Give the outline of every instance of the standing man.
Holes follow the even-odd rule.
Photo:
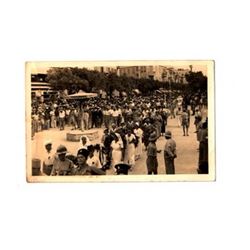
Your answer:
[[[189,116],[185,109],[184,109],[181,115],[181,120],[183,131],[183,136],[189,136],[188,132],[189,124]]]
[[[157,153],[158,153],[162,152],[160,150],[158,151],[156,146],[156,142],[158,138],[156,134],[157,133],[152,133],[149,138],[149,144],[147,148],[147,158],[146,163],[147,165],[148,175],[153,175],[151,174],[157,175],[158,173],[158,168]]]
[[[51,128],[56,128],[57,125],[56,122],[55,112],[54,107],[50,112],[50,117],[51,125],[50,123]]]
[[[208,164],[208,120],[206,120],[203,124],[202,122],[201,128],[199,132],[199,143],[200,141],[199,148],[199,156],[198,171],[197,169],[198,174],[207,174],[209,173]]]
[[[111,144],[114,138],[110,133],[108,129],[106,128],[104,131],[104,135],[102,137],[101,142],[103,146],[102,149],[103,161],[103,165],[106,165],[107,168],[110,168],[111,164],[112,155],[111,150]]]
[[[45,108],[44,115],[44,119],[45,125],[44,123],[44,127],[47,131],[50,127],[51,121],[50,114],[50,110],[48,106]]]
[[[69,123],[70,127],[71,125],[73,126],[71,130],[73,130],[77,129],[76,113],[76,112],[74,107],[72,107],[69,115]]]
[[[106,129],[109,128],[109,113],[107,107],[104,107],[103,110],[103,118],[104,126]]]
[[[46,155],[43,161],[42,173],[49,176],[51,173],[53,166],[53,162],[54,164],[55,156],[53,152],[52,154],[52,141],[50,140],[46,140],[44,144],[46,152]]]
[[[67,149],[65,146],[61,145],[57,148],[57,157],[54,161],[53,163],[53,167],[51,173],[52,176],[69,175],[71,175],[72,170],[74,167],[74,166],[73,162],[66,158]]]
[[[63,108],[60,108],[59,113],[59,126],[60,130],[64,130],[65,122],[65,112]]]
[[[164,158],[165,162],[166,174],[175,174],[175,172],[174,159],[177,157],[176,152],[176,142],[172,139],[172,135],[170,131],[167,131],[165,134],[166,142],[164,150]]]
[[[119,112],[117,108],[116,109],[116,105],[113,109],[112,116],[112,121],[117,127],[118,123],[118,120]]]
[[[65,110],[65,123],[68,127],[70,124],[69,119],[70,121],[69,117],[70,119],[70,113],[71,111],[69,106],[67,106]]]
[[[88,130],[89,128],[89,112],[88,108],[85,108],[83,114],[84,129],[84,130]]]

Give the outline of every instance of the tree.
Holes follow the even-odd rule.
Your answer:
[[[73,68],[68,67],[64,68],[52,68],[48,70],[47,81],[51,83],[55,90],[61,90],[68,89],[68,93],[75,93],[81,89],[88,92],[91,91],[105,90],[110,97],[112,96],[112,93],[115,89],[119,91],[124,91],[127,93],[131,93],[133,89],[140,89],[141,93],[146,94],[150,93],[155,90],[163,87],[163,83],[152,79],[141,78],[141,79],[124,76],[118,76],[114,73],[107,73],[89,70],[85,68],[81,68],[75,67]]]
[[[60,90],[69,89],[71,93],[71,90],[77,90],[81,89],[85,91],[89,91],[89,83],[87,79],[86,69],[70,68],[66,67],[64,68],[52,68],[48,70],[46,80],[52,85],[55,90]]]
[[[189,87],[191,91],[199,91],[197,90],[203,91],[207,91],[207,77],[203,75],[204,74],[200,71],[198,72],[194,72],[190,71],[189,73],[185,75],[185,77],[188,83],[188,87]]]

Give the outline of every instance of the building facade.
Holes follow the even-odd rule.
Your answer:
[[[187,82],[185,76],[189,71],[189,69],[178,68],[162,66],[161,65],[157,65],[155,66],[135,66],[117,67],[117,75],[120,76],[124,76],[131,77],[139,79],[142,78],[155,80],[167,82],[177,83],[181,83],[186,84]]]
[[[189,69],[177,68],[170,67],[166,67],[164,70],[163,75],[163,81],[169,82],[172,83],[178,83],[185,84],[187,83],[185,75],[188,73],[189,73]]]
[[[46,81],[47,74],[31,74],[31,92],[33,96],[38,96],[38,97],[43,95],[43,94],[48,92],[48,91],[52,90],[51,84],[47,82]]]
[[[99,72],[102,73],[115,73],[115,74],[117,73],[117,69],[114,67],[99,66],[95,66],[97,67],[94,67],[94,70]]]
[[[161,81],[165,80],[163,78],[163,73],[166,67],[157,65],[158,66],[127,66],[117,67],[117,75],[120,76],[124,76],[131,77],[139,79],[142,78],[156,80]]]

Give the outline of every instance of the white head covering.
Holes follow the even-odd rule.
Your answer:
[[[44,141],[44,146],[49,145],[47,144],[52,144],[52,140],[51,139],[47,139],[49,140]]]
[[[89,138],[85,135],[84,135],[80,137],[79,144],[79,149],[84,148],[88,149],[87,148],[87,146],[91,145]],[[86,137],[84,138],[86,138],[86,143],[83,147],[82,141],[82,138]]]

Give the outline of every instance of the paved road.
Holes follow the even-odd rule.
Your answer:
[[[191,117],[189,136],[183,136],[182,128],[178,127],[177,119],[169,119],[167,129],[171,130],[173,138],[176,142],[177,146],[177,159],[175,160],[176,174],[196,174],[197,165],[198,159],[198,150],[197,152],[198,144],[196,139],[195,128],[193,124],[194,118],[195,117]],[[80,142],[70,142],[66,140],[66,133],[70,131],[70,128],[66,128],[63,132],[58,129],[52,129],[36,133],[32,142],[32,157],[42,159],[45,152],[43,144],[47,139],[51,139],[53,142],[53,150],[55,151],[57,147],[61,144],[65,145],[68,149],[69,153],[76,154]],[[165,168],[163,155],[163,151],[165,143],[165,139],[166,138],[162,137],[157,140],[157,148],[162,150],[162,152],[158,154],[158,161],[159,165],[158,174],[165,174]],[[134,170],[128,174],[147,174],[146,163],[146,152],[143,150],[143,154],[140,159],[136,161],[136,164]],[[99,143],[103,130],[98,128],[99,138],[93,141],[93,143]],[[112,171],[108,171],[107,174],[112,174]]]
[[[198,151],[197,152],[198,144],[196,138],[195,127],[193,124],[194,120],[192,116],[191,120],[189,136],[183,136],[182,128],[178,127],[177,120],[175,119],[168,119],[168,125],[167,129],[172,132],[172,138],[176,141],[177,147],[177,157],[175,161],[176,174],[197,174]],[[165,174],[165,165],[164,161],[163,152],[166,140],[162,135],[157,141],[157,149],[161,149],[163,151],[157,156],[159,166],[158,171],[159,174]],[[144,152],[141,159],[137,160],[135,168],[130,174],[147,174],[146,163],[146,152]]]

